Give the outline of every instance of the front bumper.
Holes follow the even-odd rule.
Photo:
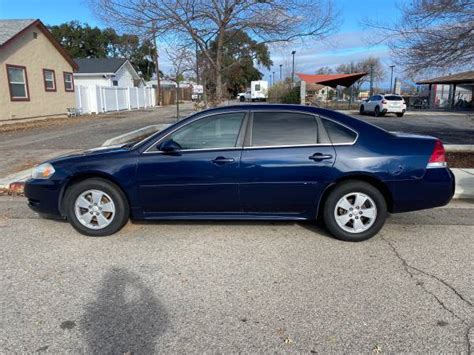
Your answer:
[[[60,203],[62,195],[63,187],[62,181],[52,180],[28,179],[25,184],[24,193],[28,200],[28,206],[34,211],[41,214],[53,217],[61,217],[60,207]]]

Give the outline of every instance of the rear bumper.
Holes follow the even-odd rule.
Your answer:
[[[46,180],[28,179],[25,184],[24,193],[28,200],[28,206],[34,211],[43,215],[54,217],[61,217],[61,211],[60,213],[59,203],[62,191],[62,185],[59,181],[51,180]]]
[[[389,183],[388,185],[393,197],[393,213],[406,212],[444,206],[450,202],[455,192],[455,179],[453,174],[449,168],[436,168],[432,169],[427,169],[423,179],[418,179],[398,181]]]
[[[402,113],[406,111],[406,108],[404,107],[395,107],[383,106],[382,108],[382,112],[389,113]]]

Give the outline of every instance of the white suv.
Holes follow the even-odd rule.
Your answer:
[[[406,104],[402,96],[394,94],[378,94],[372,96],[368,99],[362,102],[360,105],[359,111],[361,115],[367,113],[372,113],[376,116],[380,116],[389,113],[395,113],[398,117],[402,117],[406,110]]]

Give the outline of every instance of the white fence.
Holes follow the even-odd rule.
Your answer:
[[[114,111],[128,110],[151,107],[155,106],[155,89],[150,87],[139,88],[135,87],[115,87],[89,86],[75,85],[76,107],[82,114],[93,113],[100,113]]]

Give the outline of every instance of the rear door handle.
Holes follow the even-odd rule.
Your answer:
[[[317,162],[328,159],[332,159],[334,157],[330,154],[328,154],[316,153],[309,157],[309,159]]]
[[[221,157],[222,156],[218,157],[211,161],[215,164],[226,164],[233,163],[235,160],[233,158],[229,158]]]

